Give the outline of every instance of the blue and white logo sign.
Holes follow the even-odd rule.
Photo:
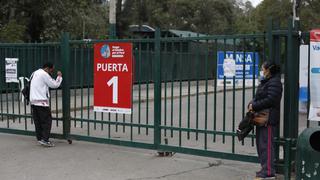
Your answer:
[[[107,45],[103,45],[100,50],[101,56],[105,58],[109,58],[111,53],[110,54],[110,49],[109,45],[105,44]]]
[[[218,62],[217,66],[217,70],[218,78],[217,76],[218,84],[218,85],[223,86],[224,84],[224,78],[226,78],[226,82],[225,82],[227,86],[232,86],[233,84],[233,77],[235,77],[235,85],[238,86],[243,86],[243,80],[245,80],[245,85],[248,86],[252,86],[253,84],[253,80],[255,80],[256,84],[257,85],[258,85],[259,63],[259,56],[257,52],[241,52],[225,51],[227,52],[222,51],[218,51],[217,56]]]

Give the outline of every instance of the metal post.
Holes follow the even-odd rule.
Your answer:
[[[292,157],[291,152],[291,146],[292,144],[291,139],[287,139],[289,138],[285,139],[284,150],[284,172],[283,170],[285,180],[290,180],[291,178],[291,161],[292,163],[291,155]]]
[[[267,59],[264,60],[267,61],[265,60],[273,61],[273,37],[272,33],[273,27],[273,23],[272,18],[269,18],[268,21],[268,28],[267,35],[268,47],[269,53]]]
[[[116,6],[117,0],[110,0],[109,3],[109,35],[110,39],[112,39],[116,38]]]
[[[161,131],[160,127],[161,123],[161,69],[160,64],[161,66],[160,51],[160,30],[158,27],[155,32],[155,62],[153,67],[154,69],[154,144],[156,148],[158,148],[161,142]]]
[[[273,59],[271,59],[271,61],[276,63],[280,65],[281,65],[281,60],[280,62],[281,54],[281,48],[280,35],[277,35],[277,34],[273,36],[273,41],[272,48],[273,56],[272,54]],[[279,151],[280,144],[278,143],[275,147],[275,155],[276,163],[279,164],[280,162],[280,149]],[[280,128],[281,127],[277,126],[275,137],[275,138],[278,142],[280,139]],[[279,21],[276,20],[273,27],[276,30],[280,30],[280,25]],[[277,169],[278,172],[281,170]]]
[[[284,138],[297,138],[298,134],[298,116],[299,84],[299,41],[298,34],[292,27],[292,19],[290,18],[288,23],[287,46],[286,72],[285,81],[284,104],[284,113],[285,111],[284,120]]]
[[[61,57],[63,66],[62,67],[63,78],[62,87],[62,102],[63,118],[62,116],[63,122],[63,135],[65,139],[69,139],[70,129],[70,80],[70,73],[69,75],[70,69],[70,52],[69,37],[69,33],[64,33],[62,37],[61,44]]]

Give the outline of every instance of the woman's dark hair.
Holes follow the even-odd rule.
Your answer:
[[[273,62],[265,61],[262,65],[265,69],[269,69],[269,70],[271,74],[272,75],[273,75],[277,74],[281,72],[281,69],[279,65]]]
[[[48,68],[52,69],[54,66],[51,62],[48,62],[43,65],[43,69]]]

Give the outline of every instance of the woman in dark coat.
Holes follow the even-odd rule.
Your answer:
[[[258,156],[261,166],[261,170],[256,173],[256,179],[261,179],[266,178],[271,179],[275,177],[274,157],[274,137],[276,130],[279,125],[280,117],[280,104],[282,96],[282,85],[281,80],[280,67],[274,63],[266,62],[262,65],[261,79],[260,83],[257,89],[256,94],[254,98],[250,103],[248,107],[249,111],[258,112],[264,110],[269,109],[269,119],[267,125],[262,127],[256,126],[256,144],[257,148]]]

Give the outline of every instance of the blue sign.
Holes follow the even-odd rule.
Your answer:
[[[239,80],[243,79],[244,74],[245,76],[245,80],[249,80],[258,79],[259,71],[259,66],[258,68],[259,62],[259,56],[257,52],[256,53],[252,52],[239,52],[225,51],[227,52],[222,51],[218,51],[217,57],[218,59],[218,64],[217,68],[218,76],[218,80],[223,80],[225,75],[224,64],[224,60],[227,59],[233,59],[235,62],[235,80]],[[233,77],[228,76],[230,77],[226,77],[226,79],[233,79]]]

